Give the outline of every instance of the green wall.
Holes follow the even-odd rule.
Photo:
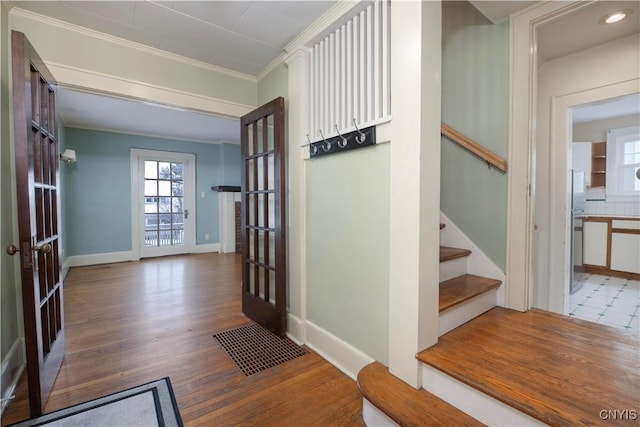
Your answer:
[[[389,144],[383,145],[305,161],[306,170],[307,226],[306,232],[307,270],[307,317],[309,321],[378,360],[387,363],[388,357],[389,210]],[[288,97],[288,70],[285,64],[280,64],[258,82],[258,106],[280,96]]]
[[[217,192],[210,190],[213,185],[240,185],[239,163],[240,159],[239,146],[230,144],[208,144],[72,128],[66,128],[66,147],[76,150],[78,161],[73,164],[63,164],[66,170],[65,195],[65,220],[68,225],[66,236],[66,256],[72,256],[132,250],[131,241],[131,204],[130,149],[134,148],[190,153],[196,155],[196,244],[209,244],[219,242],[218,201]],[[204,237],[205,233],[210,235],[208,242]],[[200,197],[201,193],[205,194],[204,198]]]
[[[369,355],[385,364],[388,360],[389,288],[389,144],[375,146],[319,158],[307,161],[307,319]]]
[[[258,81],[257,93],[258,105],[262,105],[280,96],[287,98],[288,94],[288,70],[285,64],[281,63],[270,72]]]
[[[507,158],[508,130],[509,33],[508,20],[495,26],[468,3],[455,1],[442,3],[442,121],[504,158]],[[507,175],[493,168],[489,169],[484,161],[443,137],[441,153],[441,210],[504,271],[506,265]]]

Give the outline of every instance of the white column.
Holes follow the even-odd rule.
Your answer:
[[[220,244],[219,253],[228,253],[235,252],[236,241],[235,230],[235,192],[219,192],[218,194],[219,202],[219,222]]]
[[[306,187],[305,152],[307,148],[303,146],[308,130],[310,111],[310,83],[309,79],[310,65],[310,50],[303,47],[295,51],[286,61],[288,68],[288,101],[286,109],[288,115],[287,178],[287,188],[288,208],[287,217],[288,291],[289,301],[288,334],[298,342],[304,343],[306,339],[304,324],[306,317],[306,199],[305,191]]]
[[[389,304],[389,371],[414,387],[419,387],[418,363],[414,354],[437,342],[438,304],[440,164],[441,56],[441,2],[395,2],[392,7],[391,20],[391,75],[392,105],[390,175],[390,277]]]

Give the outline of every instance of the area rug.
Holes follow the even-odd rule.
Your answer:
[[[182,427],[183,425],[169,378],[165,378],[60,410],[29,420],[12,425],[15,426],[29,426],[68,427],[72,426],[129,427]]]
[[[229,330],[213,335],[240,370],[247,376],[252,375],[267,369],[308,354],[306,350],[287,338],[280,338],[265,328],[257,324],[249,325]]]

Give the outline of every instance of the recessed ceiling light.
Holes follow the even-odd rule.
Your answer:
[[[620,21],[630,15],[634,11],[631,9],[626,9],[622,10],[615,11],[606,15],[600,19],[600,24],[612,24]]]

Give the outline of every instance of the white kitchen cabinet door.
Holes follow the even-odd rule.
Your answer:
[[[583,239],[583,264],[606,267],[607,265],[607,246],[608,222],[583,221],[583,230],[584,234]]]
[[[640,234],[618,233],[612,233],[611,252],[611,262],[610,269],[620,271],[635,273],[640,273]]]

